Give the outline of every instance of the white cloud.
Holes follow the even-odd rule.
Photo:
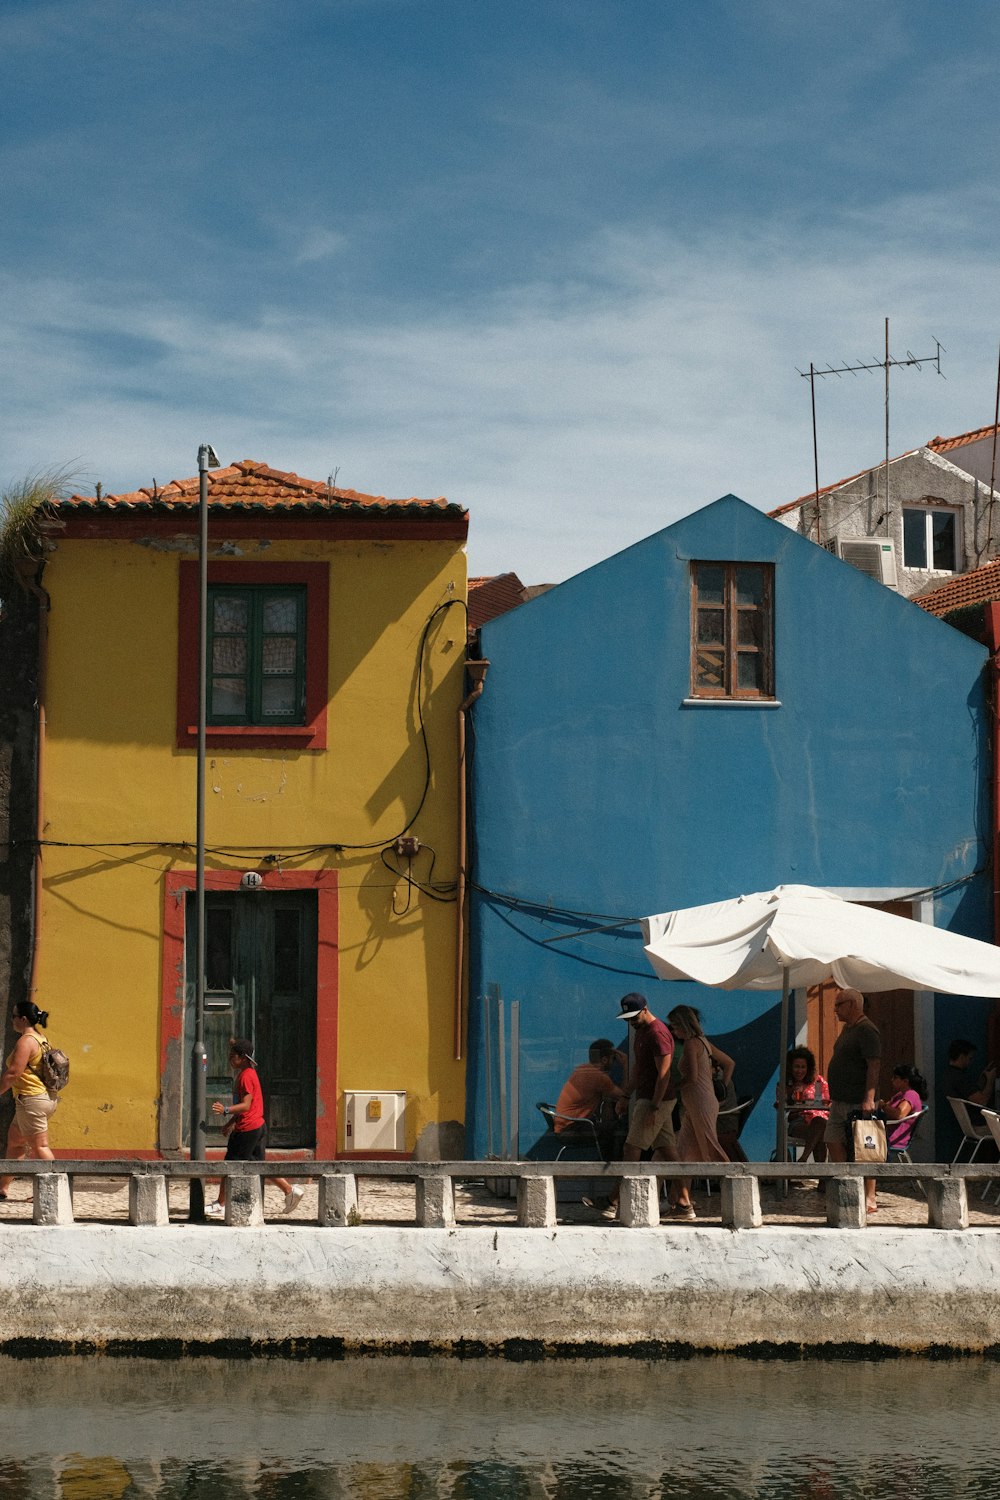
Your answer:
[[[480,573],[513,568],[528,582],[563,578],[730,490],[767,509],[804,491],[813,483],[808,387],[795,368],[881,353],[883,315],[891,315],[893,352],[930,353],[935,335],[945,344],[948,382],[912,370],[893,377],[893,451],[991,420],[999,306],[989,254],[943,233],[948,204],[909,199],[873,218],[851,220],[806,241],[793,224],[683,238],[637,227],[609,229],[590,238],[542,279],[453,305],[391,314],[321,309],[306,317],[276,308],[249,324],[206,319],[182,304],[155,301],[128,290],[59,281],[9,284],[0,298],[0,350],[16,381],[0,415],[4,476],[75,457],[110,489],[193,474],[198,442],[211,440],[225,459],[252,457],[320,479],[339,465],[341,485],[396,495],[444,493],[471,508],[471,567]],[[827,482],[879,458],[882,441],[882,386],[877,375],[824,383],[818,392],[821,480]],[[919,235],[922,207],[936,232]]]

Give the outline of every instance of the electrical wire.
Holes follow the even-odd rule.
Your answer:
[[[206,847],[206,852],[219,857],[241,858],[257,853],[263,859],[276,851],[282,851],[289,858],[306,858],[313,855],[389,848],[412,828],[425,805],[432,781],[432,767],[429,741],[423,711],[423,686],[427,640],[435,620],[450,608],[457,606],[463,609],[468,621],[468,608],[465,599],[454,598],[437,605],[426,621],[421,635],[417,659],[416,707],[419,734],[424,754],[424,782],[415,811],[397,832],[379,840],[360,843],[337,841],[309,846],[287,845],[235,845],[227,847]],[[23,848],[39,849],[44,847],[86,849],[96,852],[118,848],[152,848],[189,849],[194,846],[188,839],[154,839],[95,842],[79,842],[59,840],[14,839],[0,842],[0,846],[12,850]]]
[[[622,917],[605,913],[588,912],[494,890],[470,880],[468,884],[474,890],[494,901],[502,902],[512,910],[538,914],[537,920],[568,918],[579,920],[592,919],[603,924],[599,926],[588,925],[576,931],[543,940],[546,944],[550,944],[640,925],[642,918],[635,916]],[[985,873],[987,867],[983,865],[966,875],[933,886],[912,890],[894,899],[911,900],[930,895],[937,895],[968,883]]]

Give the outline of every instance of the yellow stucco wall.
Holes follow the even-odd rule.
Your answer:
[[[71,1054],[72,1078],[53,1123],[52,1142],[61,1151],[149,1151],[157,1147],[164,874],[193,868],[196,752],[176,749],[178,562],[193,555],[191,542],[173,548],[132,541],[62,540],[45,573],[50,596],[44,795],[45,846],[37,1002],[51,1013],[49,1036]],[[208,750],[206,843],[220,848],[359,844],[395,836],[416,808],[424,782],[424,759],[414,709],[418,653],[424,625],[438,604],[466,597],[466,560],[459,542],[433,541],[241,543],[240,555],[253,562],[328,562],[330,583],[328,750]],[[336,868],[340,879],[339,1087],[407,1090],[407,1150],[427,1123],[464,1118],[464,1067],[452,1057],[456,907],[414,894],[406,916],[392,914],[393,882],[373,848],[289,860],[289,869]],[[457,606],[438,617],[424,657],[424,711],[433,773],[427,801],[413,832],[437,851],[436,880],[454,880],[457,863],[456,713],[463,691],[465,612]],[[254,869],[257,858],[208,857],[208,869]],[[187,840],[188,852],[159,845]]]

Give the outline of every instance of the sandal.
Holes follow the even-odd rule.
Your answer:
[[[696,1219],[696,1212],[694,1206],[690,1204],[683,1205],[678,1203],[673,1206],[670,1211],[671,1218],[688,1221]]]

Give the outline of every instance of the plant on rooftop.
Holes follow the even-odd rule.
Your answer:
[[[55,545],[51,535],[64,525],[56,513],[55,505],[71,483],[71,474],[65,469],[54,469],[30,475],[0,493],[0,598],[9,593],[13,584],[28,592],[38,592],[37,577],[39,568]]]

